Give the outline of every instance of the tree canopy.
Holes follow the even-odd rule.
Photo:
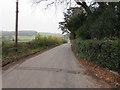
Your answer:
[[[64,32],[67,30],[69,30],[71,33],[71,39],[81,38],[82,39],[90,39],[94,38],[101,39],[105,37],[110,38],[116,37],[120,37],[120,28],[119,30],[120,24],[120,2],[113,2],[109,3],[101,2],[101,3],[99,2],[97,7],[95,7],[92,5],[88,6],[88,7],[90,11],[85,10],[85,8],[77,7],[71,8],[67,10],[67,12],[66,13],[65,11],[64,18],[65,16],[64,22],[60,23],[59,22],[60,26],[62,25],[62,29],[63,33]],[[63,26],[62,23],[63,24],[64,24],[64,28]],[[72,13],[67,13],[69,12],[71,12]]]

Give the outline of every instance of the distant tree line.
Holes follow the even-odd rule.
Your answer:
[[[20,31],[18,32],[19,36],[33,36],[37,34],[37,32],[35,31]],[[13,31],[2,31],[2,36],[15,36],[15,32]]]

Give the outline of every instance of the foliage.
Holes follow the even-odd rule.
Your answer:
[[[120,73],[120,42],[119,38],[118,40],[94,40],[96,39],[92,40],[84,40],[76,39],[78,40],[73,40],[72,42],[72,46],[75,51],[79,57],[80,56],[81,58],[85,58],[87,60],[92,61],[101,66],[109,69],[119,71]]]
[[[44,46],[48,46],[57,45],[63,43],[65,41],[63,39],[55,36],[43,36],[39,34],[38,34],[35,36],[35,40],[32,41],[33,44],[32,45],[33,49],[35,47]]]
[[[91,10],[91,14],[90,12],[89,14],[85,12],[83,8],[81,8],[75,7],[74,10],[70,8],[64,15],[64,21],[59,23],[60,25],[58,26],[63,26],[59,28],[63,29],[61,30],[65,32],[65,30],[69,30],[71,33],[71,39],[81,38],[82,39],[95,39],[93,38],[102,39],[105,37],[110,38],[115,37],[119,37],[120,35],[120,28],[119,30],[120,26],[120,2],[110,3],[106,3],[98,2],[99,6],[95,7],[94,5],[90,5],[89,8]],[[77,11],[79,8],[79,11],[75,12],[77,8]],[[67,13],[70,12],[72,13]],[[66,16],[67,14],[67,18]]]

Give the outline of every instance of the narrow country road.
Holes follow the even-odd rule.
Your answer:
[[[21,64],[13,67],[3,73],[3,88],[99,88],[100,86],[97,81],[97,80],[90,76],[86,74],[86,70],[83,66],[79,64],[72,52],[71,49],[70,44],[65,44],[63,45],[62,45],[47,51],[41,54],[27,60]]]

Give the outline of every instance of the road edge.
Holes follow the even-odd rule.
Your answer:
[[[17,66],[21,64],[25,61],[36,56],[38,56],[38,55],[50,50],[59,46],[63,45],[64,44],[59,44],[61,45],[54,46],[41,50],[38,51],[24,56],[14,60],[11,61],[13,62],[10,62],[7,64],[1,67],[2,68],[2,72],[3,72],[9,69],[10,68],[14,67],[15,65],[15,68],[17,64]]]

